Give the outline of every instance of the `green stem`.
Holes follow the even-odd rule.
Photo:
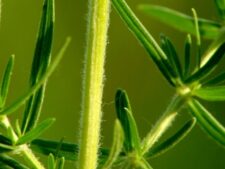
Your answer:
[[[20,146],[19,147],[18,151],[21,156],[22,154],[22,156],[26,161],[29,166],[33,168],[31,169],[46,169],[43,166],[35,156],[33,153],[26,144]],[[8,128],[12,128],[12,126],[8,118],[8,117],[3,115],[2,117],[1,115],[1,120],[4,125],[5,129],[7,130]],[[13,132],[12,130],[15,141],[19,140],[18,139],[18,136],[16,135],[14,129]]]
[[[31,168],[32,166],[32,169],[45,169],[41,163],[39,162],[37,158],[33,153],[28,147],[27,145],[23,145],[22,149],[21,149],[20,153],[22,156],[26,161]]]
[[[78,169],[95,169],[97,166],[97,156],[99,144],[100,131],[101,117],[102,116],[101,107],[103,88],[104,70],[105,50],[107,42],[107,33],[109,17],[110,0],[89,0],[89,8],[87,41],[87,45],[85,57],[85,63],[83,85],[82,112],[81,136],[80,147]]]

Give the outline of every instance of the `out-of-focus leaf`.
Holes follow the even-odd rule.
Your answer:
[[[34,128],[28,132],[24,135],[20,137],[16,143],[18,145],[26,143],[28,143],[33,140],[37,138],[44,132],[54,123],[55,119],[51,118],[52,119],[47,119],[40,123]]]
[[[217,86],[213,87],[210,87],[200,88],[196,90],[193,91],[193,95],[194,95],[202,99],[210,101],[224,101],[225,99],[225,86]]]
[[[117,120],[116,119],[114,127],[114,131],[113,142],[111,147],[109,156],[107,160],[103,166],[102,169],[110,169],[115,161],[117,160],[117,158],[119,155],[123,147],[124,139],[124,133],[121,125],[119,121]]]
[[[190,112],[196,117],[197,121],[200,125],[206,132],[209,135],[216,141],[222,145],[225,146],[225,129],[222,124],[213,117],[210,112],[207,111],[197,100],[193,99],[190,99],[188,103]]]
[[[49,77],[54,71],[61,60],[65,51],[69,44],[71,40],[71,38],[67,38],[66,42],[65,43],[57,55],[55,59],[49,67],[48,69],[39,81],[29,90],[23,95],[19,98],[13,103],[11,105],[0,111],[0,115],[7,115],[15,111],[27,101],[42,85]]]
[[[65,157],[66,160],[76,161],[78,158],[78,153],[79,149],[78,145],[70,143],[66,143],[64,142],[62,143],[57,141],[41,139],[36,139],[31,142],[31,148],[32,150],[45,155],[49,155],[51,152],[55,157],[57,154],[57,157]],[[102,159],[106,160],[109,155],[109,151],[108,149],[100,148],[99,152],[99,156],[100,160]],[[60,148],[60,150],[58,150],[59,145],[61,145]]]
[[[171,149],[182,140],[188,135],[193,128],[196,122],[196,119],[194,118],[192,119],[186,123],[185,124],[182,128],[178,130],[175,134],[170,137],[163,142],[158,145],[152,147],[145,155],[146,158],[150,158],[155,157],[164,153]]]
[[[42,16],[37,39],[35,52],[34,55],[31,72],[30,79],[30,87],[32,87],[37,83],[47,70],[47,68],[49,65],[51,57],[51,51],[53,39],[53,33],[55,17],[54,0],[45,0],[44,3],[42,12]],[[45,88],[45,84],[42,85],[34,94],[28,101],[27,104],[23,117],[21,130],[23,134],[24,133],[30,130],[36,125],[40,115],[41,110],[44,97]]]
[[[160,121],[160,123],[157,123],[151,131],[150,129],[150,131],[144,139],[143,138],[142,145],[142,155],[143,155],[151,149],[152,147],[158,140],[162,135],[171,125],[175,118],[177,114],[177,112],[173,112],[175,113],[172,113],[165,117],[163,121]]]
[[[225,19],[225,0],[214,0],[215,3],[218,11],[222,19]]]
[[[48,169],[55,169],[55,159],[53,154],[51,152],[48,157]]]
[[[184,49],[185,49],[184,54],[185,57],[184,62],[184,70],[183,74],[184,72],[183,76],[185,80],[187,76],[188,77],[190,71],[191,55],[191,45],[192,43],[191,36],[188,34],[186,39]]]
[[[212,78],[205,82],[203,82],[203,85],[208,86],[213,85],[217,85],[225,82],[225,72],[223,72],[218,75]]]
[[[62,157],[58,160],[57,169],[63,169],[64,167],[65,162],[65,158],[63,157]]]
[[[143,158],[139,160],[141,161],[137,162],[139,163],[135,165],[139,165],[136,167],[139,169],[153,169],[149,163]]]
[[[143,4],[139,6],[139,9],[149,15],[164,23],[181,31],[182,31],[196,35],[195,27],[193,18],[180,12],[164,7],[155,5],[154,5]],[[218,36],[219,31],[221,27],[221,25],[219,23],[209,20],[199,18],[198,22],[201,36],[207,38],[213,39]]]
[[[127,94],[126,93],[124,90],[118,90],[115,97],[115,103],[117,116],[122,126],[124,133],[125,138],[124,139],[124,148],[127,153],[134,151],[136,151],[138,154],[140,151],[140,139],[138,131],[135,120],[134,119],[131,112],[132,112]]]
[[[14,159],[8,156],[4,155],[1,154],[0,157],[0,162],[7,166],[8,166],[14,169],[29,169],[29,168],[21,163],[22,162],[17,161]]]
[[[1,103],[0,104],[0,108],[4,107],[6,100],[6,98],[8,93],[11,77],[14,64],[14,55],[12,55],[9,59],[9,60],[5,69],[5,70],[2,80],[0,94],[0,99]]]
[[[135,15],[128,5],[124,0],[112,0],[112,3],[115,8],[123,20],[127,25],[128,27],[138,40],[142,46],[143,46],[149,55],[158,67],[159,69],[167,80],[173,86],[176,80],[176,75],[173,69],[169,63],[167,57],[163,51],[152,36],[151,35],[144,26]]]

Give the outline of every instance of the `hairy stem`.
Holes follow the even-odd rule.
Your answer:
[[[83,86],[82,111],[81,134],[80,147],[78,169],[95,169],[97,166],[99,141],[100,131],[101,118],[102,114],[101,110],[102,96],[103,88],[104,70],[105,50],[107,42],[107,31],[108,27],[109,17],[110,0],[89,0],[89,8],[87,40],[87,45],[85,57],[84,77],[83,82]]]

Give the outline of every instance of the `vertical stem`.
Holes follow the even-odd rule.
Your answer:
[[[101,110],[102,96],[103,90],[104,68],[105,52],[107,41],[107,31],[108,27],[109,17],[110,0],[89,0],[89,9],[87,37],[87,44],[85,58],[84,76],[83,83],[82,113],[81,134],[80,147],[78,169],[95,169],[97,166],[97,161],[100,131],[101,118],[102,114]]]
[[[2,0],[0,0],[0,24],[1,22],[1,16],[2,4]]]

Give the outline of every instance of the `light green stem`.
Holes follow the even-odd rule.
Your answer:
[[[1,16],[2,4],[2,0],[0,0],[0,24],[1,22]]]
[[[26,144],[19,146],[18,150],[18,154],[20,154],[26,161],[29,166],[33,168],[31,169],[46,169],[43,166],[35,156],[33,153]],[[11,128],[12,129],[12,126],[7,116],[3,115],[4,116],[0,116],[1,123],[3,124],[5,129],[8,130],[8,128]],[[15,133],[14,130],[12,130],[14,139],[16,143],[17,139],[18,141],[18,137]]]
[[[85,62],[83,87],[82,110],[81,136],[80,145],[79,159],[78,166],[79,169],[96,169],[97,165],[100,130],[101,118],[102,114],[101,110],[102,96],[103,91],[104,69],[105,52],[107,41],[107,33],[109,18],[110,0],[89,0],[89,13],[88,20],[87,45],[85,57]]]

